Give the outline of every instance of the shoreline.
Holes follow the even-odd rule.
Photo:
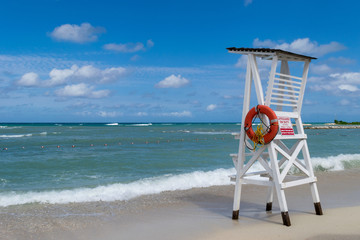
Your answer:
[[[128,201],[76,203],[66,204],[29,204],[5,207],[0,207],[0,239],[138,239],[142,238],[155,239],[225,239],[225,237],[246,236],[253,239],[260,239],[270,235],[264,235],[266,231],[258,231],[259,227],[275,235],[279,239],[305,239],[326,239],[327,234],[335,230],[340,235],[348,233],[352,236],[360,237],[360,229],[354,227],[353,221],[358,225],[357,217],[360,212],[360,188],[357,182],[360,177],[360,169],[351,170],[317,173],[320,198],[324,212],[323,216],[315,216],[309,186],[305,185],[286,190],[286,194],[292,226],[288,227],[283,227],[279,208],[275,197],[272,213],[265,213],[266,188],[260,186],[244,185],[239,220],[231,220],[234,185],[217,186],[179,191],[169,191],[158,194],[142,196]],[[303,234],[304,229],[310,230]]]

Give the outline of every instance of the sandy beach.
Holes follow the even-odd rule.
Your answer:
[[[145,196],[127,201],[60,204],[32,204],[4,207],[0,208],[0,239],[149,239],[223,239],[230,238],[253,239],[360,239],[360,187],[358,183],[360,178],[360,169],[343,171],[318,173],[318,184],[324,215],[320,216],[315,215],[308,185],[288,189],[286,193],[292,225],[291,227],[283,226],[280,213],[276,199],[271,213],[265,213],[266,188],[249,185],[244,186],[239,219],[235,221],[231,219],[232,209],[233,185],[194,189],[183,191],[165,192],[161,194]]]

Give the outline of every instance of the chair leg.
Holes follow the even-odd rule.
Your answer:
[[[269,187],[267,196],[266,211],[269,212],[267,211],[272,211],[273,194],[274,188],[274,187],[273,186]],[[270,181],[272,181],[271,179]]]
[[[288,213],[287,211],[285,212],[281,212],[283,223],[283,225],[287,226],[291,226],[290,218]]]
[[[314,204],[316,215],[323,215],[321,204],[320,202],[316,202],[318,203],[314,203]]]
[[[241,192],[242,184],[240,179],[238,179],[238,175],[236,181],[234,196],[233,209],[232,219],[235,220],[237,220],[239,216],[240,202],[241,196]]]
[[[267,212],[272,211],[272,202],[267,202],[266,206],[266,210]]]
[[[320,200],[318,192],[317,185],[316,183],[311,183],[310,185],[315,209],[316,215],[323,215],[323,212],[321,207]]]
[[[281,189],[280,185],[276,184],[276,190],[278,199],[281,212],[283,223],[283,225],[287,226],[291,226],[290,217],[289,217],[287,204],[284,191],[285,190]]]

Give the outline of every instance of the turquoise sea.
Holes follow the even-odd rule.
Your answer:
[[[142,195],[201,187],[230,184],[228,176],[236,173],[229,153],[237,153],[238,142],[231,134],[240,131],[240,124],[232,123],[147,123],[143,124],[109,123],[44,123],[28,124],[1,123],[0,128],[0,206],[24,204],[36,202],[45,203],[59,203],[126,200]],[[360,129],[307,129],[308,143],[315,171],[336,171],[360,167]]]

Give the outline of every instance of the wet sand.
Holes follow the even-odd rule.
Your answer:
[[[194,189],[184,191],[166,192],[161,194],[145,196],[128,201],[81,203],[65,204],[30,204],[0,208],[0,239],[132,239],[225,239],[229,238],[268,239],[360,239],[360,169],[344,171],[323,173],[317,174],[319,191],[324,214],[320,216],[315,215],[309,185],[304,185],[286,190],[286,194],[292,226],[288,227],[282,225],[282,220],[276,198],[274,199],[273,210],[270,214],[265,212],[265,204],[267,189],[260,186],[245,185],[243,191],[239,220],[231,220],[234,185]]]

